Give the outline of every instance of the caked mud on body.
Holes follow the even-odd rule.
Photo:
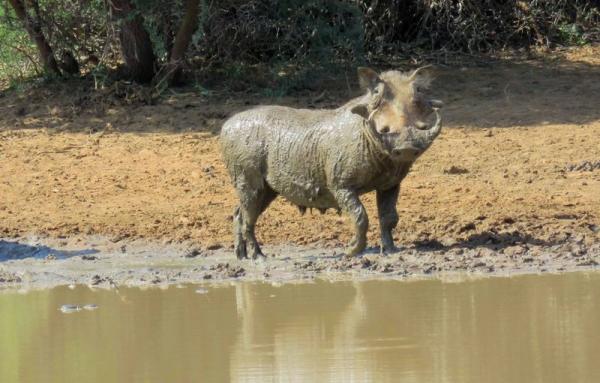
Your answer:
[[[368,219],[366,211],[358,196],[376,190],[381,233],[381,246],[384,251],[394,251],[392,232],[398,222],[396,207],[400,183],[408,173],[412,164],[431,144],[441,131],[441,118],[437,110],[442,106],[441,101],[426,98],[423,92],[430,82],[416,70],[410,73],[388,71],[379,75],[369,68],[358,68],[361,87],[368,93],[350,101],[337,109],[327,110],[297,109],[279,106],[262,106],[235,115],[225,122],[221,134],[221,142],[223,157],[240,201],[234,213],[234,247],[238,259],[246,258],[248,254],[254,259],[263,255],[255,236],[255,224],[260,215],[279,194],[297,205],[302,213],[308,207],[324,211],[331,208],[343,211],[351,217],[355,226],[355,235],[346,253],[356,255],[365,249],[367,241]],[[429,125],[428,120],[434,112],[436,121]]]

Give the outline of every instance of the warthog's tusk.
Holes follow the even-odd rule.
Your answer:
[[[442,126],[442,119],[439,113],[438,108],[434,108],[434,112],[436,115],[436,121],[434,125],[429,129],[425,130],[420,130],[413,127],[413,134],[415,134],[423,144],[427,148],[439,134],[441,130]]]

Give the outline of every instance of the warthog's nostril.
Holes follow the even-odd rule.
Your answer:
[[[381,129],[381,133],[389,133],[390,129],[389,126],[385,126]]]
[[[399,149],[398,148],[392,150],[392,155],[395,157],[403,157],[407,159],[416,157],[419,155],[421,151],[415,148],[411,148]]]

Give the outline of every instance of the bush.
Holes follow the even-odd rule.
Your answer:
[[[37,54],[35,46],[27,34],[14,18],[14,16],[6,9],[0,6],[0,48],[0,89],[4,88],[16,81],[21,81],[32,76],[41,74],[41,70],[37,64],[38,60]]]
[[[599,2],[595,0],[416,0],[409,1],[393,0],[366,0],[359,2],[366,18],[365,27],[367,49],[374,53],[383,54],[396,51],[410,51],[418,48],[424,50],[446,50],[473,53],[484,53],[501,49],[537,46],[551,47],[557,44],[579,44],[598,40],[600,28]]]
[[[461,52],[483,54],[499,50],[540,46],[579,45],[600,40],[600,0],[249,0],[196,0],[126,0],[11,0],[21,3],[39,23],[57,61],[62,73],[96,73],[106,75],[124,63],[131,68],[138,61],[146,66],[146,80],[164,86],[170,71],[185,69],[204,84],[225,82],[231,88],[242,89],[257,85],[269,89],[275,94],[282,94],[291,89],[304,88],[314,83],[314,74],[332,72],[342,65],[354,65],[377,58],[383,60],[399,54],[409,56],[440,52]],[[23,27],[3,2],[0,11],[0,81],[26,77],[41,72],[38,54]],[[184,20],[191,21],[185,43],[175,59],[171,58],[175,37]],[[71,55],[76,63],[74,71],[65,70],[65,60]],[[140,59],[139,47],[145,47],[148,59]],[[134,79],[132,70],[123,72],[125,78]],[[186,62],[182,59],[184,47],[188,47]]]

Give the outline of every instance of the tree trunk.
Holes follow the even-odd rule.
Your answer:
[[[169,80],[171,84],[176,83],[180,80],[181,72],[185,55],[192,37],[198,26],[199,0],[185,0],[185,14],[174,41],[170,56],[168,72]]]
[[[155,57],[149,35],[143,25],[142,19],[136,11],[130,0],[107,0],[110,5],[113,15],[121,23],[120,40],[122,53],[127,69],[128,74],[133,80],[144,83],[151,81],[154,75],[154,71]]]
[[[173,24],[172,21],[173,17],[169,3],[168,6],[163,9],[164,17],[162,27],[164,46],[167,56],[167,62],[171,61],[170,60],[173,46],[174,36]]]
[[[28,14],[25,6],[22,0],[9,0],[9,2],[12,6],[17,16],[22,22],[26,31],[35,43],[37,47],[41,62],[45,71],[52,74],[59,75],[61,74],[52,49],[42,32],[40,20],[36,17],[35,19]],[[35,3],[38,0],[30,0]]]

